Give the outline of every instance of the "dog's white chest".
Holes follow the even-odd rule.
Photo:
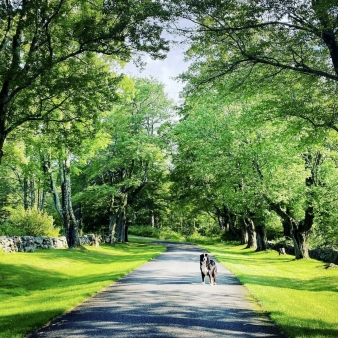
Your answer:
[[[208,274],[208,270],[206,264],[206,262],[202,262],[201,267],[202,272],[206,275]]]

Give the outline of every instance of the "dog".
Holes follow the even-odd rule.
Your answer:
[[[207,253],[204,253],[200,255],[200,268],[202,279],[202,284],[205,284],[205,280],[206,276],[208,276],[210,281],[210,285],[212,285],[216,284],[217,267],[215,261],[211,259]]]

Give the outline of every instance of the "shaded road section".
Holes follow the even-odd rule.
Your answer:
[[[201,278],[199,268],[199,255],[203,252],[201,248],[189,244],[160,242],[167,246],[167,251],[163,253],[84,302],[73,310],[53,320],[50,325],[35,332],[28,337],[35,338],[40,337],[57,338],[72,337],[76,338],[97,337],[108,337],[125,338],[135,337],[160,338],[175,337],[185,338],[192,337],[230,337],[244,338],[255,337],[284,337],[273,323],[265,316],[254,311],[255,305],[249,296],[247,291],[230,272],[219,263],[217,285],[210,286],[208,278],[205,285],[201,284]]]

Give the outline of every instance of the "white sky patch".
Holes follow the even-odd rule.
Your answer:
[[[131,62],[126,65],[123,70],[128,76],[135,77],[142,77],[147,78],[152,77],[160,82],[164,84],[166,92],[169,98],[175,100],[175,102],[179,102],[179,92],[183,89],[183,85],[180,81],[173,79],[188,69],[188,63],[184,61],[184,49],[177,45],[172,47],[170,51],[167,55],[166,59],[162,60],[152,60],[149,56],[145,56],[143,60],[146,64],[143,70],[138,68]]]

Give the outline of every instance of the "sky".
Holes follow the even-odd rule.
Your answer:
[[[132,77],[143,77],[147,78],[152,77],[156,79],[164,85],[168,97],[174,99],[176,103],[180,103],[179,97],[179,93],[183,88],[183,84],[177,80],[173,79],[188,69],[189,62],[184,61],[184,52],[188,49],[187,45],[183,43],[184,38],[177,35],[173,35],[167,31],[164,31],[162,36],[170,41],[178,42],[174,44],[171,43],[170,49],[165,60],[153,60],[146,54],[141,60],[147,63],[143,70],[138,69],[132,62],[128,63],[123,70],[124,73]],[[185,28],[192,28],[193,24],[187,20],[183,19],[180,19],[176,27]]]
[[[183,72],[188,69],[188,63],[184,61],[184,48],[175,44],[167,55],[166,59],[162,60],[152,60],[149,56],[145,56],[141,59],[147,63],[143,70],[136,67],[132,62],[127,64],[123,70],[124,73],[132,77],[143,77],[147,78],[152,77],[156,79],[160,82],[165,85],[165,90],[169,98],[173,99],[177,104],[179,101],[179,92],[183,89],[183,84],[173,78],[176,77]]]

